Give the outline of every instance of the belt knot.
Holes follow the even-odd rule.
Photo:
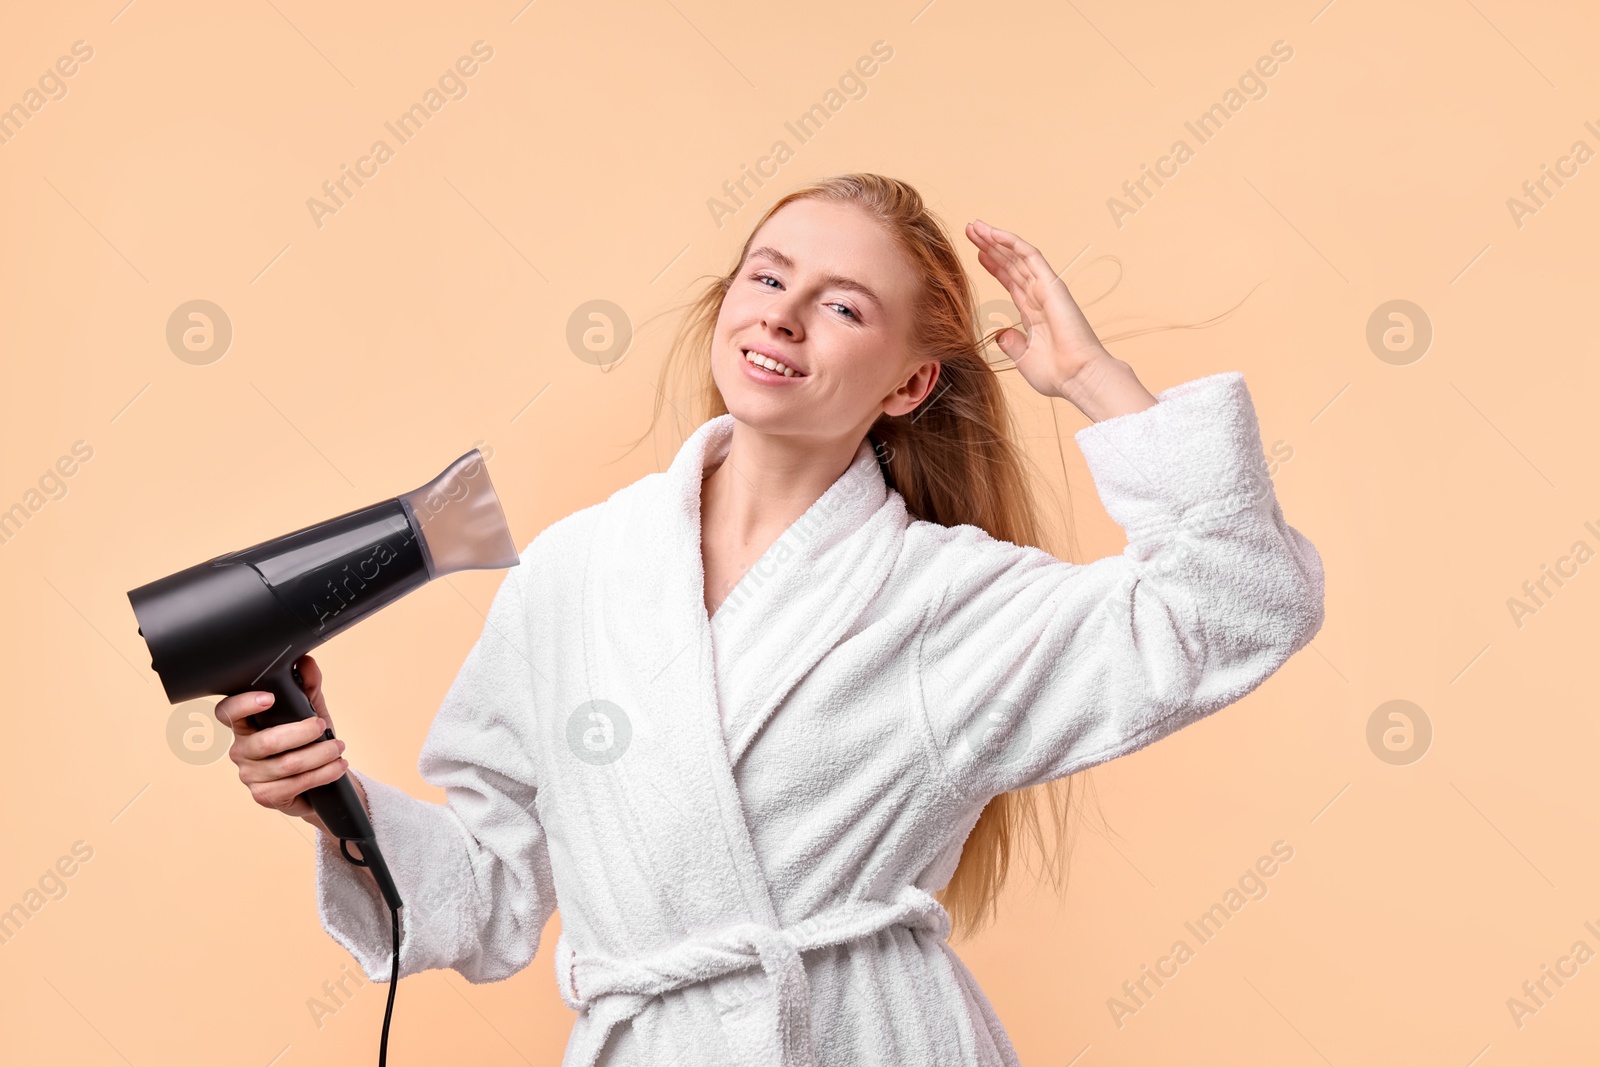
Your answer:
[[[637,1014],[651,997],[758,965],[773,989],[773,1011],[763,1023],[763,1042],[770,1046],[770,1061],[783,1067],[815,1067],[811,1030],[810,990],[800,952],[866,938],[896,924],[923,930],[943,939],[951,932],[948,912],[927,891],[908,885],[901,888],[893,901],[847,900],[788,927],[776,928],[753,922],[740,922],[702,933],[663,949],[628,959],[574,950],[563,929],[554,954],[560,996],[570,1009],[586,1013],[604,1002],[611,1008],[591,1038],[592,1050],[576,1062],[591,1066],[610,1027]]]

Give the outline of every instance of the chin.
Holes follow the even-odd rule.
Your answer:
[[[743,356],[735,352],[719,367],[714,367],[713,379],[729,411],[738,421],[763,432],[783,432],[793,429],[802,416],[797,398],[783,395],[781,391],[752,382],[745,376],[741,364]]]
[[[722,390],[722,396],[729,411],[738,422],[764,433],[782,433],[791,431],[800,420],[794,401],[761,394],[744,382],[736,382],[732,388]]]

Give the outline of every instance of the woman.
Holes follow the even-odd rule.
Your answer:
[[[1040,251],[1012,234],[975,221],[965,231],[1025,319],[996,340],[1032,388],[1070,401],[1093,422],[1076,434],[1106,508],[1129,536],[1123,554],[1076,566],[1032,546],[1034,516],[998,378],[982,355],[972,292],[954,248],[911,186],[872,174],[828,178],[779,200],[751,233],[735,270],[709,287],[681,340],[707,366],[705,417],[669,466],[548,527],[522,553],[434,721],[418,761],[424,779],[446,789],[447,804],[431,804],[353,771],[403,899],[400,974],[450,966],[474,983],[503,979],[526,967],[558,902],[557,980],[565,1002],[579,1011],[563,1064],[1016,1064],[1016,1055],[986,997],[948,943],[952,911],[969,925],[993,903],[1024,808],[1020,794],[1142,747],[1248,694],[1314,636],[1323,619],[1323,569],[1316,549],[1284,520],[1267,475],[1255,412],[1239,372],[1216,373],[1153,395],[1102,345]],[[299,792],[345,774],[342,741],[315,741],[330,724],[315,663],[305,658],[304,685],[321,718],[248,733],[255,694],[228,697],[217,712],[240,732],[230,751],[257,802],[318,824],[317,890],[323,925],[377,982],[390,974],[390,917],[369,875],[345,862]]]

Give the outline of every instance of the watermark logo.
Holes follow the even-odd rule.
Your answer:
[[[1539,577],[1524,582],[1521,590],[1525,599],[1514,596],[1507,598],[1506,605],[1515,629],[1522,630],[1527,616],[1537,615],[1566,583],[1580,574],[1580,567],[1595,557],[1595,550],[1580,538],[1572,544],[1567,554],[1556,559],[1553,565],[1541,563]],[[1584,528],[1600,539],[1600,529],[1591,521],[1585,521]]]
[[[633,337],[633,329],[630,317],[622,307],[607,299],[594,299],[585,302],[573,310],[566,324],[566,339],[569,348],[581,361],[605,368],[617,363],[628,354]]]
[[[79,71],[81,63],[86,63],[94,57],[94,48],[81,38],[71,46],[71,55],[62,55],[38,77],[35,87],[27,88],[19,99],[8,107],[0,103],[0,145],[7,144],[20,133],[25,124],[52,102],[64,100],[70,91],[66,80],[72,77]]]
[[[1027,712],[1011,702],[997,697],[980,705],[958,735],[973,760],[981,760],[991,766],[1007,772],[1019,768],[1029,749],[1032,738],[1032,731]]]
[[[1005,328],[1013,328],[1025,334],[1028,332],[1022,323],[1021,316],[1014,303],[1010,299],[998,298],[984,301],[978,306],[976,324],[980,336],[987,336],[991,331],[996,333],[1003,332]]]
[[[736,580],[711,619],[712,628],[721,628],[752,599],[757,590],[795,560],[803,558],[803,550],[816,538],[828,530],[834,516],[850,505],[882,492],[883,483],[879,476],[857,480],[842,478],[832,486],[753,564]],[[884,448],[884,462],[892,461],[894,450],[887,444]]]
[[[1272,43],[1270,55],[1262,55],[1237,78],[1236,86],[1226,89],[1221,98],[1191,121],[1185,121],[1184,127],[1195,140],[1195,145],[1180,137],[1173,142],[1167,153],[1156,159],[1154,166],[1141,162],[1139,176],[1122,183],[1123,197],[1108,197],[1106,204],[1111,220],[1118,230],[1124,227],[1126,218],[1135,214],[1149,203],[1155,192],[1180,173],[1181,166],[1193,159],[1198,149],[1219,134],[1225,125],[1250,102],[1264,99],[1270,89],[1266,81],[1278,72],[1280,64],[1288,62],[1295,54],[1291,45],[1281,39]]]
[[[21,931],[49,902],[63,900],[70,890],[66,879],[72,878],[95,854],[94,848],[81,838],[71,845],[70,854],[62,854],[37,880],[37,888],[29,887],[16,902],[6,909],[0,904],[0,946],[8,945]]]
[[[1558,158],[1553,169],[1549,164],[1541,163],[1539,176],[1522,182],[1522,199],[1515,195],[1507,198],[1506,206],[1515,228],[1519,230],[1524,227],[1527,218],[1537,214],[1567,184],[1562,180],[1578,177],[1582,166],[1595,157],[1595,149],[1582,139],[1577,139],[1571,144],[1568,154]],[[1584,123],[1585,128],[1596,137],[1600,137],[1600,128],[1591,120]]]
[[[71,445],[70,454],[62,454],[37,480],[37,488],[29,487],[19,501],[7,507],[0,503],[0,544],[8,544],[18,535],[25,524],[48,504],[65,498],[69,491],[68,479],[74,476],[94,455],[94,449],[87,441],[80,439]]]
[[[1182,966],[1194,958],[1198,949],[1216,938],[1224,927],[1251,902],[1264,900],[1271,890],[1268,881],[1296,855],[1293,846],[1281,839],[1272,844],[1269,854],[1262,854],[1218,900],[1196,918],[1183,924],[1188,935],[1175,940],[1167,953],[1150,964],[1142,964],[1138,976],[1122,983],[1121,996],[1108,997],[1106,1005],[1116,1028],[1123,1029],[1127,1019],[1142,1010],[1168,982],[1178,975]]]
[[[1431,721],[1423,709],[1413,702],[1402,699],[1394,699],[1381,704],[1373,711],[1367,723],[1366,734],[1369,749],[1383,762],[1396,766],[1410,765],[1423,757],[1430,746],[1433,733]]]
[[[1430,348],[1433,332],[1430,318],[1420,306],[1409,300],[1395,299],[1379,305],[1370,315],[1366,327],[1366,337],[1369,348],[1380,360],[1395,366],[1409,365],[1421,359]]]
[[[361,976],[350,970],[349,964],[343,964],[338,979],[323,981],[321,989],[324,1000],[315,996],[306,998],[306,1006],[317,1028],[322,1029],[327,1018],[335,1015],[352,1000],[354,995],[368,984]]]
[[[214,302],[196,298],[179,305],[170,315],[166,327],[166,337],[169,348],[180,360],[193,365],[208,365],[221,359],[230,348],[233,334],[231,322],[226,312]]]
[[[214,712],[218,701],[202,698],[175,705],[170,714],[166,726],[166,738],[169,749],[182,761],[193,766],[209,765],[222,756],[231,745],[232,731],[221,724]]]
[[[631,720],[623,709],[611,701],[596,699],[580,704],[569,716],[566,726],[566,739],[569,748],[578,759],[588,764],[598,766],[612,763],[625,753],[631,740]]]
[[[408,143],[420,133],[426,124],[450,102],[464,99],[469,93],[469,79],[494,57],[494,48],[481,39],[471,45],[471,55],[462,55],[437,78],[436,85],[426,89],[419,100],[415,101],[393,120],[384,122],[384,128],[395,140],[394,146],[381,137],[373,141],[367,154],[356,159],[354,167],[341,163],[339,175],[322,183],[322,198],[315,196],[307,198],[306,205],[312,221],[318,231],[324,227],[326,218],[337,214],[344,209],[364,185],[379,174],[381,166],[394,158],[399,147]]]
[[[1519,1031],[1526,1025],[1526,1018],[1538,1014],[1565,985],[1567,981],[1578,976],[1581,967],[1595,957],[1595,951],[1586,941],[1579,939],[1573,943],[1568,953],[1556,959],[1554,965],[1541,963],[1538,977],[1523,982],[1521,989],[1522,996],[1508,997],[1505,1003],[1513,1023]],[[1592,921],[1586,921],[1583,926],[1590,934],[1600,938],[1600,928]]]
[[[1108,609],[1120,625],[1129,625],[1133,616],[1136,590],[1142,585],[1146,587],[1142,595],[1160,595],[1162,590],[1170,585],[1181,585],[1189,567],[1202,553],[1202,542],[1185,522],[1174,528],[1164,539],[1154,544],[1148,557],[1127,572],[1118,584],[1106,593]]]
[[[880,38],[871,45],[871,56],[863,55],[837,78],[836,88],[829,88],[822,97],[791,121],[784,122],[784,129],[798,146],[804,146],[851,102],[863,99],[868,93],[867,80],[896,55],[892,46]],[[795,157],[797,148],[781,137],[775,139],[765,154],[756,159],[754,167],[741,163],[739,177],[722,183],[721,195],[708,197],[705,204],[712,221],[717,229],[755,199],[755,192],[778,174],[780,168]]]

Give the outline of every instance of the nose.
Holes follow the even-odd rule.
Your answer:
[[[767,330],[780,331],[786,334],[792,339],[797,339],[804,333],[800,317],[788,293],[782,293],[765,305],[760,317],[762,326]]]

